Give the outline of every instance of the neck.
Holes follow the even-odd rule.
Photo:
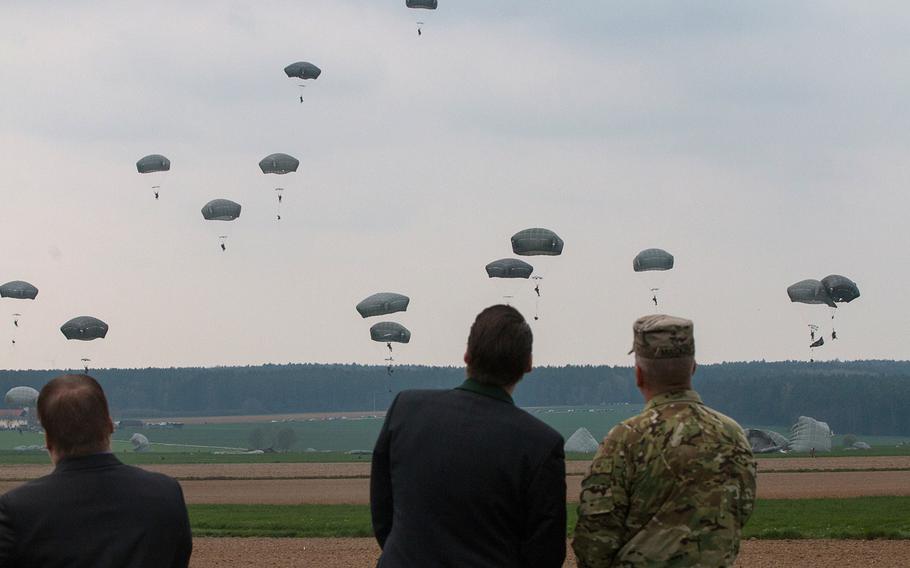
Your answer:
[[[643,386],[639,389],[645,399],[645,403],[650,402],[651,399],[662,394],[675,391],[685,390],[689,390],[692,388],[691,383],[683,384],[668,386],[651,387],[647,385]]]

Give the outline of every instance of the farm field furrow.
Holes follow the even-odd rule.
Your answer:
[[[295,539],[253,538],[197,538],[194,542],[194,551],[191,563],[192,568],[218,568],[241,565],[260,566],[264,568],[288,568],[300,566],[317,566],[321,568],[373,568],[380,550],[372,538],[317,538]],[[906,560],[910,555],[910,541],[890,540],[747,540],[742,543],[741,553],[736,563],[737,568],[826,568],[830,566],[873,566],[885,568],[906,566]],[[567,542],[568,557],[564,568],[574,568],[576,563]]]

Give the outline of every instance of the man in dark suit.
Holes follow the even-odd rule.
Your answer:
[[[38,415],[45,432],[47,448],[55,468],[51,474],[29,482],[0,496],[0,565],[6,568],[37,567],[47,568],[64,567],[124,568],[129,567],[188,567],[192,546],[188,516],[181,488],[176,481],[166,476],[122,464],[111,452],[110,439],[113,429],[105,395],[99,384],[88,375],[64,375],[51,380],[40,392],[37,404]]]
[[[471,328],[464,360],[467,366],[467,381],[452,390],[401,391],[389,409],[373,454],[371,481],[371,508],[374,533],[382,549],[378,565],[383,568],[414,567],[502,568],[515,567],[562,567],[565,555],[566,523],[566,495],[563,439],[556,431],[514,405],[511,394],[523,375],[531,370],[532,331],[519,312],[510,306],[496,305],[481,311]]]

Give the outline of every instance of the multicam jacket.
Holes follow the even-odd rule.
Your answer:
[[[615,426],[602,443],[583,482],[573,545],[579,568],[677,566],[732,566],[738,553],[742,528],[752,513],[755,495],[756,466],[748,443],[740,426],[733,420],[705,406],[694,390],[680,390],[656,396],[649,401],[642,413]]]

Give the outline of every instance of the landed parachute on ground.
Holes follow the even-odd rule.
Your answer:
[[[827,423],[819,421],[810,417],[800,416],[796,424],[792,425],[789,443],[789,450],[795,452],[827,452],[831,451],[831,442],[833,434]]]
[[[24,281],[11,281],[4,284],[0,285],[0,297],[19,299],[25,299],[34,300],[39,292],[36,286]]]
[[[749,428],[744,430],[747,439],[749,442],[753,453],[769,453],[785,451],[789,448],[789,440],[783,435],[775,431]]]
[[[91,316],[79,316],[68,321],[61,326],[60,330],[68,340],[90,341],[95,339],[104,338],[109,330],[109,326],[101,320]]]
[[[388,292],[374,294],[361,301],[356,305],[356,309],[363,318],[385,315],[398,312],[406,311],[410,301],[409,297],[401,294]]]
[[[564,241],[554,232],[548,229],[542,228],[530,228],[515,233],[511,238],[512,249],[515,254],[522,256],[535,256],[539,255],[554,256],[562,254],[564,245]]]
[[[30,408],[35,406],[40,392],[30,386],[18,386],[12,388],[5,394],[4,401],[7,406],[18,408]]]
[[[504,258],[488,263],[485,268],[489,278],[516,278],[529,279],[535,268],[528,263],[519,259]]]
[[[401,324],[394,322],[385,321],[374,324],[370,329],[370,336],[373,341],[388,343],[409,343],[411,336],[411,332]]]
[[[134,433],[130,439],[134,451],[138,452],[142,452],[150,450],[150,443],[148,439],[145,435],[138,433]]]

